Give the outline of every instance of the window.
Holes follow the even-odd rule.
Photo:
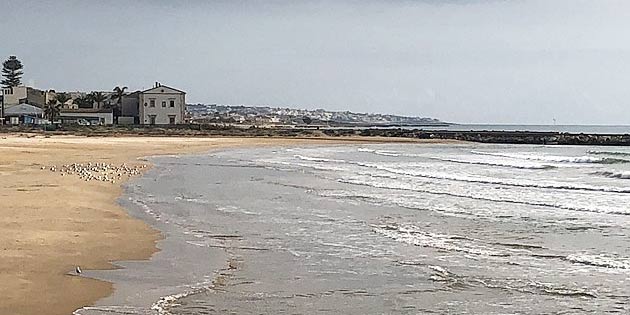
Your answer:
[[[174,100],[170,100],[170,107],[173,108],[175,107],[175,101]]]
[[[149,115],[149,124],[151,125],[155,125],[156,121],[156,116],[158,115]]]
[[[155,107],[155,99],[150,99],[150,107]]]
[[[169,118],[169,124],[174,125],[175,123],[176,116],[174,115],[170,115],[168,116]]]
[[[166,106],[166,101],[162,101],[162,107],[165,108]]]

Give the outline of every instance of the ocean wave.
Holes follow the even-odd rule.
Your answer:
[[[589,154],[600,155],[604,155],[623,156],[630,156],[630,152],[612,151],[604,151],[590,150],[586,152]]]
[[[499,289],[510,292],[516,292],[539,295],[551,295],[567,297],[586,298],[597,298],[596,292],[585,288],[569,287],[562,285],[533,281],[529,279],[511,278],[495,278],[458,275],[443,267],[429,264],[428,268],[433,272],[429,279],[436,282],[442,282],[450,286],[473,287],[483,287],[491,289]]]
[[[175,200],[188,202],[193,203],[204,204],[208,204],[209,202],[209,201],[203,198],[188,197],[188,196],[181,194],[180,196],[176,196],[175,199]]]
[[[143,212],[152,217],[157,221],[161,221],[161,216],[160,212],[157,211],[148,205],[147,204],[147,203],[140,199],[136,199],[130,198],[129,199],[135,206],[140,207],[143,211]]]
[[[489,197],[455,193],[441,190],[420,189],[420,188],[407,183],[402,183],[398,182],[394,184],[388,184],[381,181],[372,181],[360,180],[349,178],[342,179],[338,179],[339,182],[370,187],[386,189],[392,189],[418,192],[431,194],[463,198],[493,202],[500,202],[514,204],[519,204],[531,206],[552,208],[570,211],[582,212],[599,213],[621,215],[630,215],[630,211],[629,210],[612,207],[608,208],[601,207],[593,208],[588,208],[576,206],[551,203],[519,200],[504,198],[493,198]]]
[[[443,267],[434,265],[429,265],[428,267],[435,273],[429,277],[432,281],[441,282],[447,282],[452,279],[455,279],[455,275]]]
[[[302,155],[294,155],[294,157],[299,159],[301,160],[317,162],[322,162],[327,163],[331,162],[342,163],[346,163],[346,161],[345,160],[331,159],[315,157],[311,157]]]
[[[157,313],[157,315],[171,315],[170,308],[177,305],[177,300],[187,297],[191,295],[196,294],[207,291],[208,289],[207,287],[201,288],[193,289],[189,291],[162,297],[156,302],[152,305],[151,309]]]
[[[617,172],[609,171],[600,171],[602,172],[597,172],[593,173],[593,174],[611,178],[624,179],[630,179],[630,171],[621,171]]]
[[[446,158],[431,158],[431,159],[448,162],[464,164],[479,165],[506,167],[521,169],[549,169],[556,168],[556,166],[547,164],[528,163],[510,162],[507,161],[503,162],[479,161],[470,161],[454,159]]]
[[[473,280],[489,288],[497,288],[510,291],[515,291],[524,293],[544,295],[551,295],[568,297],[589,298],[597,298],[597,294],[595,292],[582,288],[572,288],[550,283],[545,283],[536,281],[519,279],[480,279],[478,278]]]
[[[395,168],[373,165],[378,169],[396,174],[417,177],[474,183],[499,185],[528,188],[557,189],[566,190],[573,190],[596,191],[616,193],[630,193],[630,188],[615,187],[609,186],[595,186],[575,183],[575,184],[555,182],[547,182],[518,180],[501,179],[461,174],[454,174],[425,172],[409,170],[404,170]]]
[[[76,310],[71,314],[76,315],[100,315],[104,314],[119,315],[148,315],[154,313],[146,309],[140,307],[126,306],[86,306]]]
[[[531,160],[551,162],[566,163],[594,163],[609,164],[626,163],[630,163],[630,160],[621,159],[615,158],[606,158],[587,156],[565,156],[543,155],[538,155],[534,153],[527,153],[523,154],[513,153],[506,153],[488,152],[472,150],[471,153],[481,155],[504,157],[525,160]]]
[[[367,152],[372,153],[378,155],[394,157],[399,157],[400,155],[401,154],[395,151],[379,150],[370,149],[368,148],[358,148],[357,151],[362,152]]]
[[[598,267],[601,267],[615,269],[630,269],[630,258],[626,258],[616,257],[600,254],[598,255],[580,254],[567,255],[566,260],[571,262],[576,263]]]
[[[487,246],[482,244],[477,244],[474,240],[462,236],[441,234],[427,232],[416,226],[408,224],[403,225],[393,224],[373,225],[373,230],[377,233],[394,240],[405,243],[418,246],[431,248],[448,251],[462,252],[469,254],[489,256],[506,256],[510,254]]]
[[[343,167],[339,164],[335,165],[331,164],[313,164],[315,163],[308,164],[309,161],[305,161],[303,164],[298,161],[291,161],[273,160],[269,160],[261,159],[256,162],[269,163],[279,165],[286,166],[292,169],[296,167],[302,167],[311,169],[315,170],[328,171],[347,171],[347,169]]]

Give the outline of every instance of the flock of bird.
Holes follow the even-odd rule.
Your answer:
[[[59,172],[62,176],[71,175],[75,175],[86,181],[95,181],[110,182],[113,184],[124,177],[132,177],[140,174],[142,169],[146,168],[147,164],[133,166],[129,166],[125,164],[117,165],[105,163],[94,163],[90,162],[86,164],[80,163],[65,164],[59,167],[53,166],[48,167],[44,166],[40,169],[45,170],[48,168],[51,172]]]

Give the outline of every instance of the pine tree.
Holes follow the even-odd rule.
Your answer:
[[[15,56],[9,56],[9,58],[3,62],[2,75],[5,79],[3,79],[0,83],[4,88],[9,88],[19,86],[21,83],[21,78],[23,74],[22,70],[23,66],[20,60]]]

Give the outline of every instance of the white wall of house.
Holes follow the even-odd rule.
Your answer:
[[[110,112],[107,113],[103,112],[85,112],[87,113],[77,112],[63,111],[59,116],[77,118],[77,119],[84,118],[99,118],[99,119],[102,123],[106,125],[110,125],[113,124],[113,114]]]
[[[20,102],[27,103],[32,105],[43,106],[45,103],[45,92],[31,87],[23,86],[17,86],[19,87],[7,88],[3,88],[2,92],[4,96],[4,104],[9,106],[14,105],[20,104]]]
[[[184,122],[185,108],[185,92],[166,86],[160,85],[140,93],[139,97],[140,111],[140,124],[180,124]]]
[[[27,97],[27,87],[25,86],[17,86],[19,87],[7,88],[3,88],[4,102],[5,106],[8,105],[15,105],[19,104],[19,100],[22,99],[26,99]]]

